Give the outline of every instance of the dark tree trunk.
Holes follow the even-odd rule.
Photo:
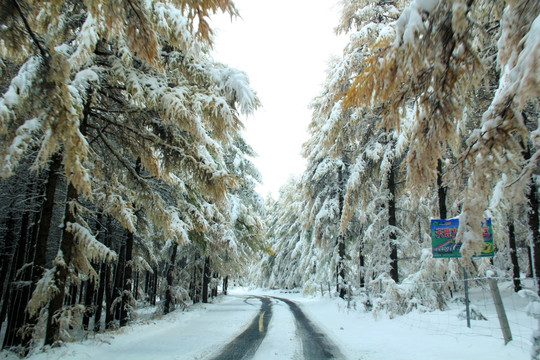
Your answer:
[[[150,290],[151,284],[151,275],[150,271],[146,270],[145,273],[145,281],[144,290],[149,301],[150,301],[151,295],[151,288]]]
[[[116,265],[113,269],[113,265],[107,265],[105,291],[106,302],[105,309],[105,328],[107,329],[111,328],[114,318],[114,310],[113,305],[115,294],[116,273],[117,273],[116,269],[122,261],[122,248],[120,245],[120,250],[117,252],[118,256]],[[107,232],[106,241],[108,242],[110,249],[112,246],[112,238],[113,234],[112,227],[112,222],[110,217],[108,217],[107,226]]]
[[[85,310],[82,323],[84,331],[89,329],[90,318],[95,314],[95,308],[93,302],[95,291],[95,282],[91,279],[86,282],[86,293],[84,299]]]
[[[158,273],[157,269],[154,269],[153,280],[153,288],[152,292],[151,301],[152,306],[155,306],[156,304],[157,297],[158,283]]]
[[[121,310],[121,300],[123,288],[123,281],[125,265],[125,244],[122,244],[120,248],[118,260],[115,271],[114,280],[114,284],[112,294],[112,302],[116,302],[116,304],[111,310],[115,320],[120,320]],[[110,323],[106,324],[110,326]]]
[[[130,312],[131,306],[131,299],[133,295],[132,291],[133,279],[133,256],[134,234],[127,230],[126,229],[127,234],[126,238],[125,255],[125,265],[122,289],[123,289],[120,313],[120,325],[121,327],[126,325],[131,316]],[[135,172],[140,176],[141,168],[141,162],[140,158],[137,158],[135,166]]]
[[[105,306],[105,328],[107,329],[111,328],[114,317],[113,300],[114,302],[114,281],[113,283],[114,278],[113,273],[112,266],[106,264],[106,271],[105,275],[106,279],[105,288],[105,297],[106,301]]]
[[[534,263],[532,253],[532,246],[527,246],[526,249],[527,249],[527,253],[529,264],[527,275],[528,278],[532,278],[533,276],[533,269]]]
[[[532,241],[531,245],[532,249],[532,252],[534,256],[533,261],[534,272],[536,281],[536,286],[537,292],[540,296],[540,234],[539,215],[539,211],[538,192],[534,181],[531,181],[531,183],[528,195],[529,207],[530,205],[528,216],[529,228],[532,234]]]
[[[4,245],[2,249],[1,259],[2,263],[1,262],[2,267],[0,275],[0,285],[2,305],[0,312],[0,326],[4,322],[6,314],[6,309],[8,305],[8,291],[11,275],[13,272],[13,260],[16,248],[15,243],[15,220],[13,211],[10,211],[5,222],[6,231],[4,235]],[[13,201],[9,207],[13,208]]]
[[[139,286],[140,276],[139,272],[136,272],[135,275],[135,281],[133,289],[133,294],[134,298],[136,301],[139,300],[138,291],[139,293]]]
[[[31,213],[28,211],[23,214],[19,235],[19,243],[17,249],[18,254],[16,258],[17,263],[13,269],[18,271],[18,276],[20,280],[20,286],[18,286],[13,297],[12,302],[20,304],[16,307],[18,312],[14,317],[20,321],[14,325],[17,327],[17,341],[21,341],[22,353],[25,357],[30,349],[30,345],[33,335],[33,330],[37,322],[37,316],[30,316],[26,310],[26,305],[30,300],[33,291],[32,274],[34,268],[33,263],[35,255],[35,248],[36,240],[39,228],[39,216],[41,215],[36,212],[33,217],[34,219],[34,224],[30,225]],[[34,184],[28,187],[27,200],[33,192],[39,194],[43,192],[43,188],[41,184]],[[30,190],[31,186],[38,189],[34,192]],[[41,205],[46,200],[43,199],[35,201],[41,201]],[[24,326],[26,327],[26,331],[22,332]]]
[[[55,263],[54,284],[58,290],[53,296],[49,303],[45,340],[45,345],[51,345],[60,338],[60,324],[58,320],[59,312],[61,311],[64,299],[66,284],[69,270],[69,266],[72,262],[74,255],[75,243],[73,233],[67,230],[68,223],[76,223],[75,210],[71,211],[70,201],[77,201],[78,194],[76,188],[70,183],[68,187],[63,228],[62,238],[60,246],[59,260]]]
[[[11,269],[9,297],[6,299],[7,303],[7,316],[8,320],[4,340],[3,347],[8,348],[14,346],[23,345],[24,341],[22,332],[20,331],[26,321],[26,305],[29,299],[30,293],[30,283],[31,273],[29,268],[23,270],[26,260],[28,241],[29,213],[25,212],[22,217],[18,242],[15,247],[15,251],[11,263]],[[8,229],[9,236],[15,237],[14,231],[11,235],[9,232],[15,229]]]
[[[203,271],[202,292],[202,302],[204,303],[208,303],[208,292],[210,281],[211,276],[210,267],[210,260],[209,256],[206,256],[205,258]]]
[[[345,254],[345,244],[344,240],[343,235],[340,234],[337,239],[338,253],[338,258],[339,256],[336,272],[337,277],[336,282],[337,282],[336,289],[339,294],[340,298],[345,298],[347,290],[345,283],[345,270],[344,266],[343,261]]]
[[[528,219],[529,230],[531,233],[531,242],[530,246],[532,249],[532,253],[534,257],[531,266],[533,268],[536,282],[536,289],[539,296],[540,294],[540,235],[539,212],[539,206],[538,191],[533,176],[531,176],[529,190],[527,195],[527,199],[529,204]],[[531,150],[529,144],[525,149],[524,159],[529,160],[531,157]]]
[[[394,170],[392,165],[388,175],[388,186],[390,194],[389,203],[388,205],[389,209],[389,226],[396,228],[397,223],[396,218],[396,209],[395,205],[396,191],[396,186],[394,176]],[[390,266],[391,264],[390,272],[390,276],[397,284],[399,280],[398,261],[398,254],[396,241],[397,237],[395,230],[392,230],[390,234]]]
[[[522,289],[520,278],[520,271],[518,262],[516,242],[515,235],[514,220],[512,215],[508,220],[508,232],[509,240],[510,254],[512,266],[513,280],[514,290],[516,293]]]
[[[341,298],[345,298],[346,293],[347,291],[345,277],[345,268],[344,264],[345,254],[345,241],[343,233],[340,230],[336,240],[336,244],[338,252],[338,261],[336,267],[336,290]],[[339,219],[341,219],[343,214],[344,202],[345,181],[344,170],[341,166],[338,171],[338,197]]]
[[[167,283],[166,287],[164,307],[164,313],[166,314],[174,310],[174,301],[172,292],[173,278],[173,274],[175,269],[175,265],[178,245],[174,243],[172,250],[170,261],[166,274],[166,279]]]
[[[125,251],[125,265],[123,281],[123,286],[121,310],[120,321],[120,326],[125,326],[130,318],[130,305],[132,293],[132,257],[134,237],[133,233],[127,231]]]
[[[76,288],[78,288],[78,290],[79,294],[75,304],[80,304],[84,302],[84,300],[86,284],[82,284]]]
[[[194,256],[193,269],[193,273],[192,280],[190,283],[190,288],[191,296],[193,303],[198,303],[200,300],[200,295],[201,285],[199,281],[199,274],[202,273],[199,262],[199,260],[198,256]]]
[[[363,254],[361,248],[359,252],[359,256],[360,272],[361,270],[359,282],[360,283],[360,287],[363,288],[365,287],[365,276],[364,270],[365,262],[365,258]]]
[[[447,219],[447,215],[446,196],[447,191],[446,187],[443,186],[443,182],[442,178],[443,176],[442,161],[441,159],[438,160],[437,173],[437,183],[438,193],[439,209],[439,213],[440,219]]]
[[[227,295],[228,289],[228,276],[226,276],[223,280],[223,294],[226,295]]]
[[[13,210],[10,210],[5,220],[5,226],[4,224],[6,230],[3,237],[4,239],[3,245],[0,256],[1,261],[0,280],[0,289],[3,289],[5,284],[7,284],[7,279],[10,268],[11,261],[9,261],[13,258],[15,239],[15,228],[16,224],[15,217]],[[8,207],[8,208],[13,209],[14,202],[12,201]]]
[[[62,164],[62,156],[61,152],[57,152],[52,157],[46,181],[44,185],[44,196],[38,218],[35,225],[37,230],[35,236],[35,240],[33,237],[33,258],[31,272],[31,278],[32,282],[30,292],[32,294],[36,287],[38,282],[43,276],[46,264],[46,252],[50,234],[55,203],[55,197],[59,178],[59,174]],[[38,321],[39,311],[35,315],[31,316],[27,319],[27,325],[33,327],[37,325]],[[29,342],[31,340],[30,335],[26,340]]]
[[[65,297],[65,305],[73,306],[74,305],[77,303],[77,294],[79,289],[77,285],[70,285],[69,288],[69,292],[68,290],[69,295],[66,299]]]
[[[94,331],[97,332],[101,330],[101,319],[103,308],[103,304],[105,291],[107,284],[109,268],[105,262],[102,262],[100,266],[100,273],[99,286],[98,291],[96,297],[95,314],[94,323]]]
[[[34,252],[34,265],[32,281],[33,285],[32,291],[34,290],[37,282],[42,278],[46,263],[46,251],[51,227],[53,212],[55,196],[59,175],[58,173],[62,164],[62,156],[60,152],[57,152],[52,158],[47,181],[45,187],[45,197],[42,205],[38,232]]]
[[[214,298],[218,296],[218,290],[217,285],[216,285],[211,288],[211,297]],[[219,275],[217,273],[213,273],[212,275],[212,279],[215,280],[219,279]],[[216,280],[215,282],[214,280],[214,284],[217,284]]]
[[[110,289],[110,265],[103,261],[100,266],[100,276],[99,285],[96,302],[96,307],[94,323],[94,331],[101,331],[101,320],[104,300],[108,299],[107,294],[109,293],[108,289]],[[104,227],[102,226],[103,216],[101,211],[99,211],[97,217],[97,227],[99,239],[102,242],[109,248],[111,248],[111,239],[110,235],[111,227],[111,218],[107,215],[107,222],[104,231],[98,231]],[[105,305],[105,310],[106,312],[110,309]]]

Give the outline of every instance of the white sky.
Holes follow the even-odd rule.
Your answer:
[[[250,79],[250,83],[257,93],[263,106],[255,115],[245,120],[245,138],[259,156],[253,160],[263,177],[264,183],[256,189],[265,197],[269,192],[277,199],[281,187],[290,176],[302,173],[306,164],[300,154],[302,145],[308,138],[307,127],[311,118],[311,112],[308,108],[309,103],[321,91],[330,54],[340,55],[344,45],[344,41],[335,36],[333,29],[338,23],[339,7],[336,0],[277,0],[271,1],[249,0],[234,0],[242,18],[231,21],[229,17],[221,16],[214,16],[212,25],[216,32],[214,56],[215,60],[246,72]]]

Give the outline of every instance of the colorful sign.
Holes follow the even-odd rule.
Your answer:
[[[461,257],[460,249],[462,244],[460,243],[456,243],[455,239],[459,226],[459,219],[438,219],[434,220],[431,220],[431,230],[432,242],[433,258],[452,258]],[[478,257],[493,257],[494,255],[493,232],[491,219],[485,219],[482,223],[483,234],[484,242],[481,253],[474,256]]]

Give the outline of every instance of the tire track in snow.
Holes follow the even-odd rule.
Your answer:
[[[301,338],[304,357],[306,359],[312,360],[333,359],[344,359],[344,357],[336,345],[309,320],[297,304],[290,300],[278,297],[271,297],[286,303],[295,317],[297,329]]]
[[[221,353],[211,360],[232,360],[249,359],[253,357],[265,336],[267,331],[272,314],[271,302],[269,298],[265,297],[257,297],[262,303],[259,314],[255,317],[247,329],[239,335],[223,349]]]
[[[272,298],[285,303],[289,308],[295,319],[296,330],[301,339],[303,356],[307,360],[340,359],[346,359],[338,348],[320,329],[309,320],[297,304],[288,299],[272,296]],[[272,314],[272,307],[271,300],[267,297],[262,297],[256,296],[262,303],[259,313],[252,321],[248,328],[227,345],[218,356],[211,359],[214,360],[245,360],[253,358],[262,342],[265,337]]]

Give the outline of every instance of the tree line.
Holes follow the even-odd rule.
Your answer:
[[[244,73],[216,62],[210,55],[213,35],[207,19],[217,11],[236,16],[238,11],[229,0],[188,2],[174,1],[51,1],[14,0],[1,2],[0,67],[2,74],[0,82],[0,190],[1,268],[0,273],[1,305],[0,322],[5,331],[2,347],[26,354],[33,346],[53,345],[73,337],[77,331],[97,331],[126,325],[135,315],[136,303],[159,304],[162,313],[216,296],[218,285],[226,292],[229,277],[241,275],[249,258],[264,247],[263,201],[253,188],[262,179],[249,159],[256,154],[242,137],[240,114],[250,115],[260,104]]]
[[[349,36],[342,55],[331,60],[322,91],[312,102],[311,138],[304,144],[303,154],[308,164],[303,173],[282,187],[279,199],[268,205],[268,235],[274,254],[266,254],[260,264],[259,284],[274,287],[302,286],[308,292],[331,290],[343,298],[354,293],[366,309],[399,314],[415,308],[442,309],[461,287],[464,269],[473,275],[484,276],[487,270],[512,279],[516,293],[523,288],[522,275],[532,277],[540,272],[540,241],[538,207],[538,124],[539,106],[538,37],[540,5],[529,1],[344,1],[337,31]],[[457,218],[461,221],[456,240],[462,243],[462,259],[434,259],[431,252],[430,219]],[[481,248],[483,242],[481,224],[485,217],[493,217],[496,254],[493,259],[473,257]],[[535,292],[540,293],[537,275]]]

